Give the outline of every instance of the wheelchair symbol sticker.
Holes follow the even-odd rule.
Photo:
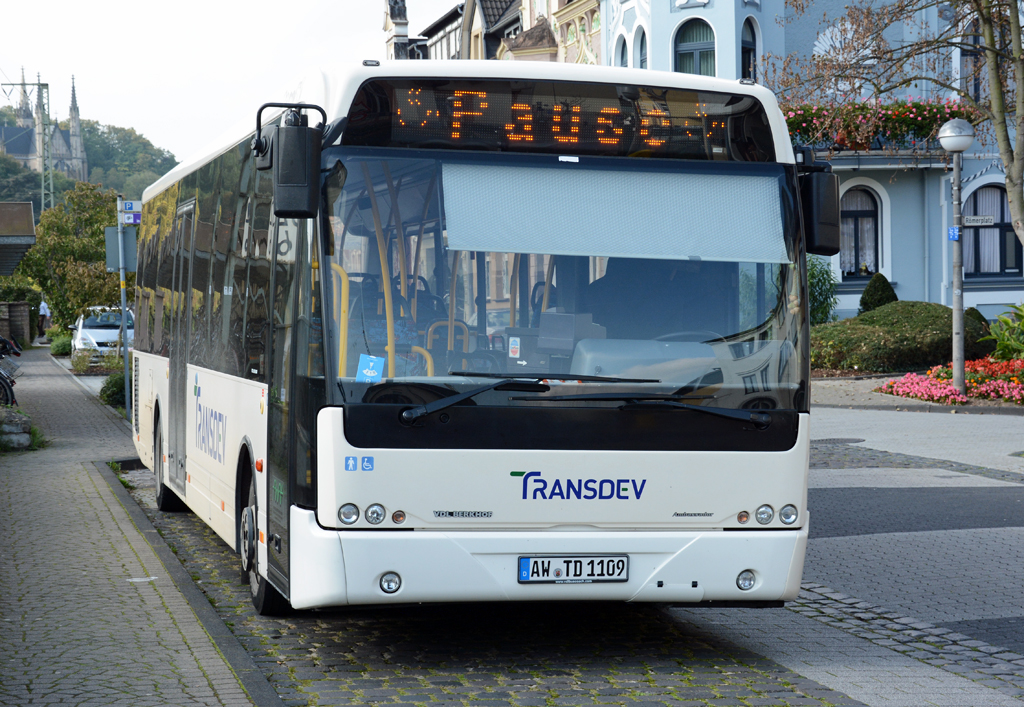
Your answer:
[[[374,457],[370,456],[362,457],[362,463],[361,467],[363,471],[372,471],[374,468]]]

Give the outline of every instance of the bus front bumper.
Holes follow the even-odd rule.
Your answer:
[[[291,555],[290,602],[295,609],[356,604],[481,601],[592,600],[694,603],[704,601],[729,602],[764,602],[794,600],[800,588],[810,518],[805,514],[803,527],[791,530],[691,531],[337,531],[320,528],[313,512],[291,507]],[[629,555],[628,581],[581,584],[520,584],[517,577],[520,556],[571,555]],[[392,571],[401,577],[401,587],[394,593],[385,593],[379,584],[382,576]],[[746,570],[754,571],[755,583],[748,591],[737,587],[737,575]]]

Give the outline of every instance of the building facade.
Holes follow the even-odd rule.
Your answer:
[[[17,110],[17,125],[0,127],[0,153],[4,153],[18,161],[22,166],[43,173],[44,141],[47,137],[43,125],[43,106],[38,90],[34,108],[30,101],[23,70],[21,98]],[[62,129],[54,122],[49,123],[49,139],[53,169],[77,181],[88,181],[88,164],[82,136],[81,122],[74,81],[72,77],[72,92],[69,113],[68,129]]]
[[[822,12],[833,18],[843,15],[843,0],[817,0],[814,13],[788,18],[784,0],[466,0],[477,3],[473,23],[471,58],[486,59],[572,62],[701,74],[722,78],[762,82],[770,67],[765,57],[823,55],[849,43],[839,28],[820,23]],[[839,317],[855,316],[863,289],[877,271],[888,277],[900,299],[952,304],[952,249],[947,235],[952,224],[951,169],[948,157],[935,140],[905,150],[868,144],[856,148],[840,144],[829,145],[819,153],[819,159],[829,159],[840,178],[842,250],[829,263],[839,282]],[[986,225],[963,228],[965,306],[978,308],[990,320],[1024,300],[1024,254],[1010,222],[1002,164],[994,147],[979,140],[963,159],[963,213]],[[458,58],[464,5],[458,5],[422,31],[432,60]],[[950,96],[925,85],[885,99],[944,99]],[[924,20],[935,23],[949,21],[936,11]],[[953,56],[952,67],[963,67],[967,56]]]

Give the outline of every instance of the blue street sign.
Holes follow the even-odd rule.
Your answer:
[[[142,206],[141,201],[123,201],[123,211],[128,212],[141,211]]]
[[[959,226],[953,226],[948,228],[948,241],[956,241],[960,240],[959,235]]]

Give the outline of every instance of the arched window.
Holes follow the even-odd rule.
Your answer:
[[[620,43],[618,65],[621,67],[628,67],[628,51],[626,42],[625,38],[621,38]]]
[[[639,56],[638,65],[640,69],[647,69],[647,48],[646,35],[643,29],[640,30],[639,45]]]
[[[715,39],[714,32],[708,23],[700,19],[694,19],[681,26],[676,35],[675,51],[676,55],[675,68],[677,72],[710,76],[715,76]]]
[[[756,69],[756,37],[751,19],[747,19],[743,24],[741,40],[741,78],[747,78],[756,80],[757,76]]]
[[[876,198],[866,189],[856,188],[846,191],[841,200],[841,240],[840,265],[844,280],[860,278],[868,278],[878,272],[878,208]]]
[[[1020,277],[1022,273],[1022,247],[1015,234],[1011,222],[1005,189],[997,186],[986,186],[975,191],[967,199],[963,213],[964,217],[974,217],[975,223],[990,221],[991,225],[963,228],[963,260],[965,277],[1005,276]]]

